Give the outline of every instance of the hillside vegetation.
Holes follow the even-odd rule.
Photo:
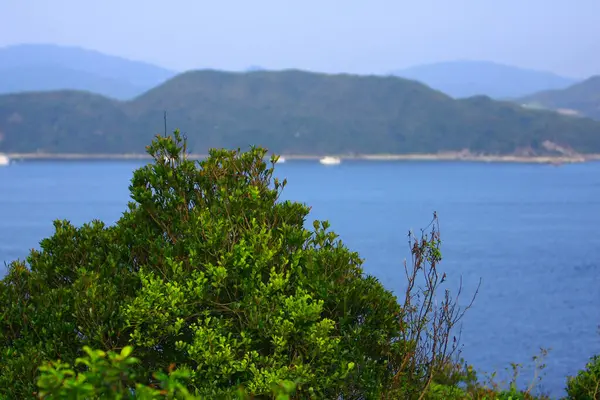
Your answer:
[[[548,142],[583,153],[600,153],[600,123],[587,119],[562,116],[552,112],[525,109],[516,104],[494,101],[484,96],[455,100],[418,82],[395,77],[329,75],[297,71],[232,73],[204,70],[181,74],[131,101],[120,102],[83,92],[67,91],[19,94],[0,96],[0,152],[14,153],[33,152],[68,153],[138,153],[154,134],[163,131],[163,111],[167,110],[169,125],[178,125],[187,136],[189,152],[206,154],[209,148],[246,148],[253,143],[280,154],[384,154],[431,153],[468,150],[480,154],[548,154]]]
[[[117,99],[131,99],[174,76],[175,72],[147,63],[129,60],[81,48],[44,44],[27,44],[0,48],[0,94],[34,91],[62,90],[67,89],[93,92]]]
[[[463,98],[478,95],[486,95],[493,98],[500,99],[514,98],[545,90],[563,89],[575,83],[575,79],[560,76],[550,72],[533,70],[484,61],[450,61],[421,65],[392,72],[395,75],[422,82],[455,98]]]
[[[562,90],[555,90],[539,92],[522,98],[518,100],[521,103],[556,110],[575,111],[581,115],[600,120],[600,76],[594,76],[580,83],[578,83]]]

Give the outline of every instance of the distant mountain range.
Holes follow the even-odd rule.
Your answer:
[[[279,153],[295,154],[358,153],[409,153],[468,152],[499,155],[545,155],[558,152],[600,153],[600,122],[560,114],[581,115],[600,119],[600,76],[579,83],[553,74],[482,62],[439,63],[395,72],[408,78],[312,73],[294,70],[268,71],[256,65],[238,73],[209,70],[193,71],[181,74],[143,62],[133,61],[79,48],[50,45],[20,45],[0,48],[0,152],[99,153],[141,153],[154,134],[162,131],[162,111],[168,110],[170,126],[179,127],[188,133],[190,151],[204,152],[213,147],[245,147],[259,144]],[[514,99],[516,103],[492,100],[489,96]],[[468,99],[456,100],[441,92]]]
[[[142,153],[154,134],[163,132],[163,110],[167,110],[169,128],[177,127],[187,134],[189,152],[205,154],[209,148],[247,148],[251,145],[264,146],[278,154],[397,154],[454,152],[496,155],[542,155],[582,153],[600,153],[600,123],[586,118],[575,118],[548,111],[527,109],[513,103],[496,101],[484,96],[455,100],[418,82],[395,77],[320,74],[294,70],[282,71],[229,72],[204,70],[183,73],[129,101],[119,101],[86,92],[62,91],[0,95],[0,153],[76,153],[89,154]]]
[[[485,95],[498,99],[509,99],[521,97],[533,93],[546,90],[563,89],[577,82],[576,79],[559,76],[553,73],[526,69],[485,61],[449,61],[417,66],[406,69],[393,71],[392,74],[398,76],[419,81],[434,89],[439,90],[455,98],[462,98],[479,95]]]
[[[86,49],[46,44],[26,44],[0,48],[0,94],[33,91],[61,90],[66,89],[87,91],[118,99],[131,99],[175,76],[176,72],[143,62],[129,60]]]
[[[594,76],[582,82],[573,85],[561,90],[554,90],[544,91],[520,98],[518,102],[532,108],[542,108],[556,110],[562,113],[578,115],[600,120],[600,76]]]
[[[0,48],[0,94],[33,91],[64,90],[65,89],[86,91],[121,100],[131,99],[175,76],[177,72],[143,62],[129,60],[86,49],[48,44],[26,44]],[[433,88],[456,98],[484,95],[497,99],[510,99],[519,98],[536,92],[567,88],[578,81],[574,79],[563,77],[548,72],[536,71],[489,62],[477,61],[454,61],[416,66],[408,69],[393,71],[393,75],[419,81]],[[257,65],[250,65],[245,72],[264,71],[264,67]]]

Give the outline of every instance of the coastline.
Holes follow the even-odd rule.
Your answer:
[[[526,163],[552,164],[580,163],[600,160],[600,154],[592,154],[553,156],[527,156],[505,155],[480,155],[466,154],[461,153],[440,153],[420,154],[416,153],[402,154],[372,154],[350,155],[331,155],[339,158],[343,161],[361,160],[366,161],[448,161],[481,162]],[[93,154],[71,153],[3,153],[12,160],[151,160],[151,156],[147,154],[132,153],[116,154]],[[322,155],[280,154],[286,160],[318,160],[324,156]],[[207,157],[207,154],[189,154],[188,159],[199,160]]]

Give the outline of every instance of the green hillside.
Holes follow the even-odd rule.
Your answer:
[[[572,110],[577,112],[581,115],[600,120],[600,76],[594,76],[580,83],[575,84],[565,89],[559,90],[552,90],[539,92],[522,98],[518,100],[519,103],[558,110]]]
[[[396,77],[329,75],[297,71],[232,73],[204,70],[181,74],[131,101],[119,102],[82,92],[67,91],[44,93],[30,93],[0,96],[0,152],[141,153],[152,136],[163,131],[163,110],[168,112],[169,129],[177,127],[187,134],[190,152],[205,153],[210,147],[246,148],[250,145],[264,146],[275,152],[284,154],[363,153],[430,153],[468,149],[476,153],[509,154],[527,149],[536,154],[546,154],[542,143],[547,140],[583,153],[600,153],[600,123],[587,119],[562,116],[552,112],[525,109],[512,103],[494,101],[486,97],[474,97],[462,100],[455,100],[422,84]]]

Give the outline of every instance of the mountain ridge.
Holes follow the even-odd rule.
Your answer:
[[[564,116],[548,111],[529,110],[512,103],[496,101],[484,96],[455,100],[418,82],[395,77],[313,73],[296,70],[240,72],[200,70],[179,74],[130,101],[119,101],[88,92],[68,91],[25,93],[0,96],[0,153],[57,153],[108,154],[141,153],[155,134],[163,132],[163,112],[167,110],[169,126],[180,128],[188,137],[190,152],[204,154],[211,148],[246,148],[251,145],[263,146],[280,154],[420,154],[467,151],[473,154],[502,155],[526,154],[530,156],[558,155],[556,151],[545,148],[542,143],[549,142],[577,153],[600,153],[600,123],[589,119]]]
[[[72,46],[65,46],[49,44],[20,44],[0,48],[0,94],[17,93],[26,91],[59,90],[74,89],[100,93],[106,96],[123,100],[132,98],[176,75],[176,72],[149,63],[106,54],[93,50]]]
[[[596,75],[566,88],[561,90],[556,90],[537,92],[521,98],[516,101],[530,107],[537,107],[555,110],[565,113],[575,113],[578,115],[585,116],[596,120],[600,120],[600,75]]]
[[[422,82],[455,98],[462,98],[480,95],[485,95],[498,99],[507,99],[519,97],[543,90],[564,88],[579,81],[573,78],[563,77],[552,72],[535,70],[488,61],[474,60],[456,60],[417,65],[412,67],[397,70],[390,72],[394,75],[416,80]]]

